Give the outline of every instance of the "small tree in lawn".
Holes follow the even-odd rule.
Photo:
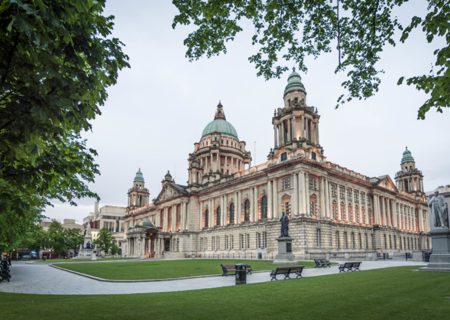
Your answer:
[[[106,255],[110,250],[112,246],[115,242],[115,238],[112,236],[110,231],[106,228],[103,228],[100,230],[99,237],[95,240],[92,243],[98,247],[100,251],[104,251]]]
[[[119,254],[119,250],[120,250],[118,246],[115,244],[114,243],[111,247],[110,252],[111,255],[113,256],[117,254],[118,252]]]

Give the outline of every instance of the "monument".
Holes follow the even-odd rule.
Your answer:
[[[289,231],[289,218],[283,211],[280,219],[281,225],[281,233],[279,238],[275,238],[278,242],[278,253],[275,258],[273,265],[295,265],[298,263],[295,259],[295,255],[292,252],[292,242],[293,238],[290,237],[288,233]]]
[[[426,268],[420,268],[419,270],[423,271],[446,272],[450,272],[450,232],[449,227],[448,206],[443,196],[439,195],[437,190],[429,201],[428,204],[433,221],[432,227],[430,232],[432,239],[432,246],[433,250],[428,264]]]
[[[92,258],[95,254],[93,253],[94,247],[92,243],[92,235],[90,225],[88,221],[85,237],[84,235],[84,242],[80,247],[79,251],[78,256],[73,258],[74,259],[81,259]]]

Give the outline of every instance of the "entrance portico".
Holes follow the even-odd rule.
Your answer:
[[[143,220],[136,224],[133,228],[129,228],[127,235],[127,246],[126,244],[127,252],[127,256],[149,258],[161,257],[162,253],[161,247],[163,239],[160,239],[159,235],[161,232],[162,228],[156,227],[148,220]]]

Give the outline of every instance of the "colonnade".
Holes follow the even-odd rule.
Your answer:
[[[208,155],[199,158],[200,164],[201,169],[192,168],[189,172],[189,183],[201,183],[204,174],[209,174],[210,171],[215,172],[221,170],[223,162],[224,174],[229,170],[228,174],[233,174],[245,170],[245,164],[243,160],[236,156],[227,155],[220,155],[220,153],[213,153],[213,152]]]
[[[159,210],[159,214],[156,215],[155,225],[161,227],[164,233],[165,232],[180,230],[185,230],[188,228],[187,223],[187,202],[183,202],[167,206]],[[178,222],[177,220],[177,214],[179,209],[180,211],[180,217]],[[172,221],[169,226],[169,220]],[[170,219],[168,218],[170,214]],[[176,223],[179,222],[179,224]]]
[[[274,144],[275,148],[277,148],[286,145],[286,143],[291,142],[295,138],[298,140],[303,138],[312,143],[318,145],[319,143],[319,131],[318,120],[304,114],[298,115],[291,114],[290,116],[284,117],[279,121],[276,121],[274,125]]]
[[[406,192],[419,191],[424,192],[423,181],[420,177],[408,177],[406,178],[397,180],[397,188],[401,190]]]

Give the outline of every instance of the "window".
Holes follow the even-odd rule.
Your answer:
[[[263,196],[261,200],[261,217],[262,219],[266,219],[267,217],[267,197],[265,196]]]
[[[251,248],[250,247],[250,234],[245,235],[247,236],[247,249]]]
[[[231,249],[234,249],[234,236],[231,236]]]
[[[215,250],[215,237],[212,237],[212,250]]]
[[[362,237],[360,233],[358,234],[359,240],[359,248],[362,248]]]
[[[317,214],[317,197],[315,194],[310,197],[310,215],[312,216],[316,216]]]
[[[339,232],[336,232],[336,248],[339,249],[340,247],[340,241]]]
[[[283,179],[283,190],[286,190],[290,189],[290,178],[287,178]]]
[[[241,249],[244,249],[245,245],[244,247],[244,235],[242,234],[240,235]]]
[[[337,194],[336,196],[336,192],[337,186],[335,184],[331,184],[331,193],[333,198],[336,198]]]
[[[315,152],[311,152],[311,158],[312,160],[316,160],[316,153]]]
[[[255,234],[257,235],[257,244],[258,248],[262,248],[261,235],[260,233]]]
[[[235,208],[234,203],[231,203],[230,206],[230,222],[228,223],[233,224],[235,223]]]
[[[245,201],[244,210],[244,221],[250,221],[249,216],[250,218],[250,203],[248,199]]]
[[[287,153],[282,153],[281,156],[281,161],[283,161],[287,160]]]
[[[205,209],[204,212],[204,216],[203,218],[204,222],[204,226],[202,227],[206,227],[205,228],[209,226],[209,216],[208,209]]]
[[[267,248],[267,233],[265,232],[263,232],[263,238],[264,248]]]
[[[216,213],[216,225],[219,226],[221,225],[221,210],[220,205],[218,208],[217,206]]]
[[[317,248],[320,248],[321,246],[321,238],[320,229],[317,229],[316,235],[317,233],[317,241],[316,245],[317,243]]]
[[[348,241],[347,234],[348,233],[344,232],[344,248],[347,249],[348,249]]]

